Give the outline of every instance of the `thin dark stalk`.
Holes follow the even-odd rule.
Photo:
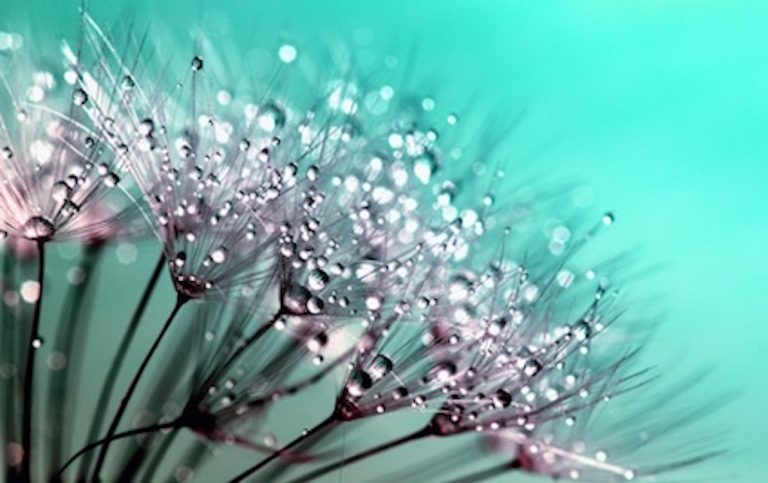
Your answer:
[[[296,446],[305,441],[319,432],[337,422],[335,413],[312,428],[306,431],[300,436],[262,460],[257,464],[253,466],[231,479],[230,483],[240,482],[256,473],[268,465],[276,459],[282,456]]]
[[[22,441],[23,452],[20,473],[20,481],[27,482],[31,481],[32,441],[32,424],[34,408],[33,396],[35,357],[40,342],[39,331],[43,296],[45,261],[45,249],[43,241],[37,241],[37,247],[39,256],[37,278],[39,289],[38,295],[35,305],[27,352],[24,377],[23,390]]]
[[[149,350],[134,376],[122,399],[119,407],[112,421],[107,433],[106,437],[108,441],[102,446],[91,479],[93,481],[100,481],[99,475],[106,458],[108,450],[110,446],[109,438],[114,435],[121,420],[144,372],[157,349],[179,311],[189,298],[179,294],[172,310],[155,340]]]
[[[0,353],[3,357],[3,361],[14,367],[18,367],[18,340],[19,336],[16,309],[3,303],[0,309],[0,318],[2,318],[2,328],[0,334]],[[8,380],[2,382],[3,388],[3,426],[0,435],[0,447],[5,448],[7,444],[13,441],[17,428],[18,398],[11,396],[18,393],[19,379],[18,373],[14,373]],[[3,255],[3,266],[2,279],[0,283],[0,289],[4,292],[14,286],[15,278],[14,274],[15,270],[14,258],[10,254],[10,250],[6,248]],[[3,458],[6,464],[5,473],[5,481],[11,481],[17,474],[17,469],[10,465],[8,458]]]
[[[311,481],[330,472],[383,452],[387,451],[395,447],[432,435],[431,427],[427,426],[419,430],[396,439],[353,455],[347,457],[306,474],[292,481],[291,483],[302,483]]]
[[[48,427],[53,429],[53,434],[49,443],[51,471],[60,466],[63,457],[69,446],[71,432],[67,426],[71,419],[64,417],[75,404],[78,393],[79,379],[79,363],[82,359],[82,351],[73,351],[76,339],[84,340],[83,330],[87,330],[88,313],[93,299],[85,296],[95,277],[94,273],[101,253],[101,246],[87,247],[81,265],[85,277],[80,284],[70,286],[66,298],[68,305],[59,321],[54,342],[54,349],[66,357],[66,364],[59,372],[51,373],[48,390]]]
[[[112,396],[117,378],[136,333],[161,274],[165,263],[165,258],[162,252],[147,283],[140,299],[133,313],[127,329],[121,340],[116,354],[111,363],[95,407],[95,411],[86,441],[94,441],[100,433],[109,402]],[[93,453],[82,459],[81,474],[87,474]]]
[[[88,444],[81,449],[69,458],[65,464],[57,471],[55,477],[60,479],[63,474],[69,466],[77,460],[81,456],[100,446],[113,441],[140,434],[145,434],[164,430],[177,427],[179,423],[177,420],[171,422],[155,424],[148,426],[134,429],[115,434],[110,437],[106,437]]]

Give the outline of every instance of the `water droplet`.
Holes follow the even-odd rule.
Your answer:
[[[71,188],[63,181],[59,181],[54,184],[51,189],[51,196],[54,201],[61,202],[69,198],[71,192]]]
[[[296,48],[292,45],[288,44],[284,44],[279,48],[278,55],[281,61],[287,64],[289,64],[295,61],[298,53]]]
[[[382,354],[378,354],[374,359],[371,364],[368,371],[373,379],[378,380],[386,376],[393,368],[393,361],[387,356]]]
[[[74,91],[73,96],[73,101],[75,105],[80,106],[84,105],[88,100],[88,96],[86,92],[83,90],[78,88]]]
[[[317,297],[313,296],[308,299],[306,306],[306,309],[308,313],[315,315],[320,313],[323,309],[324,305],[323,300]]]
[[[615,221],[615,215],[611,212],[607,212],[603,215],[602,219],[602,223],[607,226],[613,224]]]
[[[275,103],[271,102],[263,106],[260,110],[260,114],[258,118],[258,125],[265,131],[272,131],[284,127],[286,120],[286,115],[283,109]]]
[[[320,291],[324,289],[327,285],[329,281],[329,277],[327,273],[319,269],[311,271],[308,277],[307,282],[308,288],[313,291]]]
[[[315,353],[320,351],[327,345],[328,341],[328,335],[324,332],[320,332],[308,340],[306,345],[308,350]]]
[[[349,395],[356,398],[361,396],[372,386],[373,382],[369,374],[363,371],[356,371],[354,374],[346,385],[346,389]]]
[[[492,400],[494,407],[499,409],[508,407],[512,401],[512,395],[508,392],[502,389],[500,389],[493,395]]]
[[[133,78],[129,75],[125,75],[122,79],[121,82],[121,86],[123,90],[132,90],[135,86],[135,82]]]
[[[174,259],[174,265],[179,268],[183,267],[186,263],[187,257],[186,253],[182,251],[178,253]]]
[[[148,137],[152,135],[154,131],[154,122],[151,118],[146,118],[139,123],[138,131],[140,135],[144,137]]]
[[[457,371],[457,367],[453,362],[449,361],[445,361],[438,364],[432,371],[435,378],[440,382],[446,382],[455,375]]]
[[[120,177],[116,174],[112,172],[107,174],[104,178],[104,184],[108,187],[114,187],[119,183],[120,179]]]
[[[22,229],[23,236],[29,240],[42,241],[50,240],[56,230],[52,222],[46,218],[41,216],[36,216],[29,219],[24,225]]]
[[[582,320],[578,322],[574,325],[572,329],[574,336],[577,340],[582,342],[588,340],[591,334],[591,328],[588,322]]]
[[[216,264],[220,264],[224,263],[227,259],[228,255],[228,251],[226,247],[221,246],[216,249],[212,252],[210,256],[212,261]]]
[[[13,158],[13,150],[8,146],[6,146],[2,148],[1,153],[3,159],[5,160],[9,160]]]
[[[196,72],[202,70],[204,65],[202,57],[198,56],[196,56],[192,59],[191,66],[192,70]]]
[[[37,349],[41,348],[43,344],[43,339],[41,338],[36,338],[31,341],[32,348]]]
[[[525,363],[523,367],[523,371],[526,376],[530,377],[534,376],[540,372],[542,368],[541,364],[538,360],[531,358],[533,359],[528,359]]]

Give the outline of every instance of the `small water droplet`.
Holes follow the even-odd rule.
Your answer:
[[[74,91],[73,96],[73,101],[75,105],[80,106],[84,105],[88,101],[88,97],[87,93],[83,90],[78,88]]]
[[[196,56],[192,59],[191,66],[192,70],[196,72],[202,70],[204,65],[202,57],[198,56]]]
[[[542,368],[541,363],[537,360],[532,358],[527,360],[523,367],[523,371],[526,376],[530,377],[534,376],[540,372]]]
[[[139,123],[138,131],[140,135],[144,137],[148,137],[152,135],[154,131],[154,122],[151,118],[146,118]]]

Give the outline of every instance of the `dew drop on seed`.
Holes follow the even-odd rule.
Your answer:
[[[204,65],[202,57],[198,56],[195,56],[192,61],[191,63],[191,67],[193,71],[198,71],[202,70]]]
[[[138,129],[139,134],[142,136],[147,137],[152,135],[154,131],[154,122],[151,118],[146,118],[140,122]]]
[[[227,248],[222,246],[214,250],[211,254],[211,260],[216,264],[222,264],[227,260],[228,256],[228,252]]]
[[[308,350],[314,353],[321,351],[328,343],[328,335],[324,332],[320,332],[308,340],[306,345]]]
[[[38,240],[42,241],[49,240],[53,235],[55,228],[52,222],[46,218],[41,216],[36,216],[29,219],[23,226],[22,231],[24,237],[30,240]]]
[[[308,299],[306,306],[306,309],[308,313],[315,315],[320,313],[323,309],[324,305],[323,301],[317,297],[313,296]]]
[[[288,44],[285,44],[280,47],[278,51],[278,55],[280,59],[283,63],[289,64],[295,61],[298,53],[296,48],[292,45]]]
[[[183,267],[186,263],[187,257],[186,253],[182,251],[178,253],[174,259],[174,265],[179,268]]]
[[[71,188],[63,181],[58,181],[52,186],[51,191],[51,196],[53,200],[57,202],[61,202],[69,198],[71,192]]]
[[[492,400],[494,407],[500,409],[508,407],[512,401],[512,397],[510,393],[500,388],[493,396]]]
[[[73,94],[73,101],[75,105],[80,106],[84,105],[88,100],[88,96],[87,94],[84,90],[80,89],[76,89]]]
[[[445,361],[437,365],[434,369],[434,374],[436,379],[441,382],[445,382],[455,375],[457,371],[457,367],[453,362],[449,361]]]
[[[534,359],[528,359],[524,365],[523,370],[524,374],[529,377],[532,377],[539,373],[542,368],[541,364],[538,360]]]
[[[13,150],[8,146],[4,146],[0,152],[0,157],[1,155],[4,160],[9,160],[13,158]]]
[[[373,382],[369,374],[362,371],[357,371],[351,378],[347,384],[346,389],[350,396],[355,397],[360,397],[372,386]]]
[[[111,188],[117,186],[118,182],[119,184],[120,179],[118,175],[114,173],[108,173],[104,178],[104,183],[106,186]]]
[[[265,131],[272,131],[284,127],[286,120],[286,115],[283,109],[275,103],[270,102],[264,106],[260,111],[261,113],[258,118],[258,125]]]
[[[379,353],[374,359],[371,364],[368,371],[372,378],[377,380],[382,378],[386,376],[393,368],[393,363],[391,359],[385,355]]]
[[[36,338],[31,341],[32,348],[37,349],[41,348],[43,344],[43,339],[41,338]]]
[[[615,216],[612,212],[608,212],[603,215],[602,219],[602,223],[607,226],[613,224],[615,221]]]
[[[574,335],[577,340],[582,342],[588,340],[591,334],[591,328],[588,322],[584,321],[580,321],[574,325],[572,329]]]
[[[325,271],[319,269],[311,271],[308,277],[307,282],[308,288],[313,291],[320,291],[324,289],[327,285],[329,281],[329,277]]]
[[[129,75],[125,75],[122,79],[120,84],[123,90],[129,91],[133,89],[135,86],[135,82],[131,76]]]

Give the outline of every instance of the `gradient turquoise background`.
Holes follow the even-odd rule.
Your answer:
[[[480,129],[484,113],[510,120],[525,110],[522,122],[506,143],[509,178],[536,176],[543,180],[579,179],[594,187],[596,208],[614,210],[619,220],[604,242],[615,250],[630,250],[642,265],[661,265],[661,269],[637,285],[659,301],[649,312],[666,309],[667,321],[652,344],[647,358],[668,373],[682,373],[703,364],[715,367],[702,393],[724,394],[733,401],[711,419],[711,427],[726,431],[723,444],[733,452],[708,466],[670,477],[674,481],[697,478],[709,481],[768,482],[768,310],[768,31],[768,2],[720,0],[676,1],[644,0],[630,1],[394,0],[380,1],[131,1],[89,2],[94,17],[107,23],[126,17],[184,41],[195,26],[228,32],[234,44],[245,52],[253,39],[267,46],[290,40],[302,52],[303,47],[331,41],[349,44],[372,63],[390,53],[404,57],[415,48],[414,84],[437,99],[439,108],[460,112],[464,129]],[[73,36],[77,22],[74,1],[4,0],[0,3],[4,29],[11,22],[28,22],[57,34]],[[102,293],[114,302],[102,310],[98,338],[116,337],[110,327],[121,323],[120,312],[129,310],[156,254],[151,244],[140,255],[141,264],[102,284]],[[404,452],[389,454],[369,464],[380,468],[398,466],[415,453],[431,451],[422,444]],[[355,466],[345,472],[344,481],[360,481],[372,467]],[[95,375],[105,362],[93,357]],[[169,304],[154,300],[159,315]],[[125,295],[115,302],[114,290]]]

